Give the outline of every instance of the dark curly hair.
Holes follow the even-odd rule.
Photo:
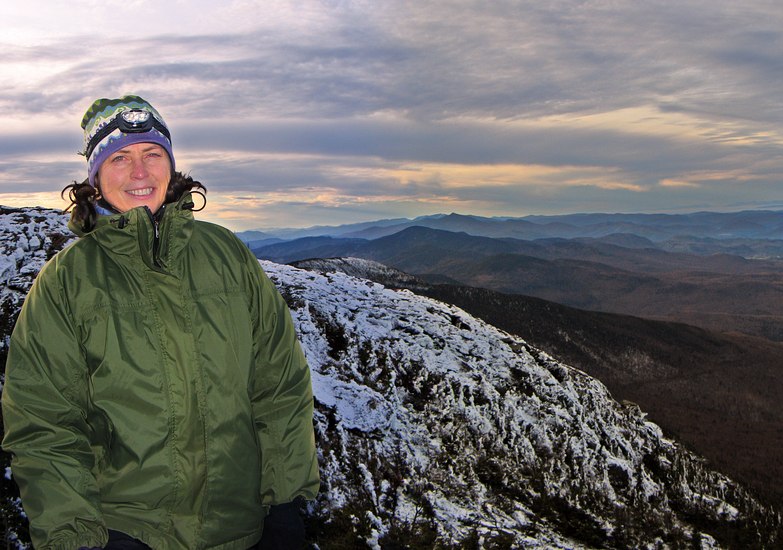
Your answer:
[[[86,233],[94,229],[98,215],[96,211],[96,206],[102,199],[99,180],[96,175],[96,187],[91,186],[88,179],[81,182],[74,182],[64,187],[60,194],[64,199],[66,194],[71,203],[63,212],[71,211],[71,220]],[[173,170],[164,201],[165,204],[176,202],[187,192],[197,189],[206,194],[206,187],[188,175]]]

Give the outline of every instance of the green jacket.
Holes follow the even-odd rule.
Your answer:
[[[108,528],[125,532],[156,549],[247,548],[259,540],[268,506],[289,502],[299,496],[314,499],[319,485],[312,421],[313,403],[310,375],[286,305],[247,247],[226,229],[193,219],[189,194],[177,203],[166,206],[158,225],[145,207],[98,220],[97,227],[48,262],[32,287],[12,335],[2,402],[5,427],[4,449],[13,454],[12,471],[20,489],[35,548],[68,549],[104,545]]]

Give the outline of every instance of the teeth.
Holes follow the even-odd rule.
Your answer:
[[[143,188],[145,189],[140,189],[128,190],[127,193],[128,193],[135,196],[146,196],[151,194],[153,190],[152,188]]]

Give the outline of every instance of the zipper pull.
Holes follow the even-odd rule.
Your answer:
[[[158,255],[159,255],[159,243],[160,239],[159,218],[162,214],[164,206],[154,215],[148,206],[143,206],[148,215],[153,226],[153,239],[151,253],[154,266],[160,268],[161,266]]]

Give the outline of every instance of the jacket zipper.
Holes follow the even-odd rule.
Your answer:
[[[147,205],[144,207],[153,225],[153,232],[152,255],[153,265],[157,268],[161,268],[162,266],[159,261],[158,255],[159,251],[160,236],[159,227],[159,216],[161,216],[165,207],[163,204],[157,214],[153,214]]]

